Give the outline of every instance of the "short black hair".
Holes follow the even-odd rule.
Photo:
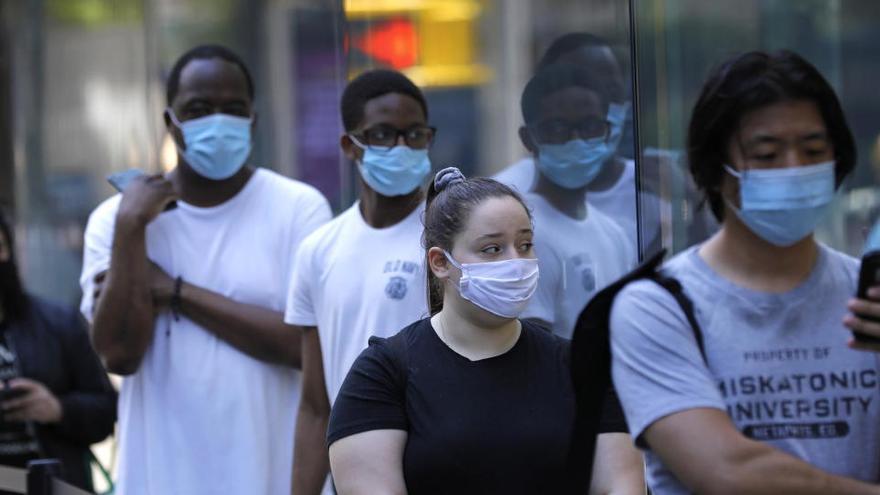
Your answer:
[[[520,103],[524,122],[528,125],[533,123],[538,119],[541,109],[543,98],[557,92],[570,87],[582,87],[594,92],[599,96],[603,106],[607,107],[609,91],[608,84],[600,80],[589,70],[581,66],[567,63],[559,63],[549,65],[539,70],[527,83],[522,94]]]
[[[421,90],[408,78],[400,72],[384,69],[377,69],[364,72],[348,83],[342,95],[340,104],[342,121],[346,132],[351,132],[363,121],[365,104],[370,100],[391,93],[397,93],[409,96],[416,100],[420,105],[427,120],[428,116],[427,102]]]
[[[171,106],[173,101],[177,94],[179,87],[180,79],[182,71],[189,62],[193,60],[201,60],[218,58],[236,65],[242,72],[245,78],[249,98],[253,101],[255,94],[253,80],[249,71],[243,60],[239,56],[229,49],[221,45],[213,44],[195,46],[179,57],[172,67],[167,80],[166,91],[167,105]]]
[[[750,112],[779,102],[805,100],[816,104],[822,116],[834,149],[836,163],[835,172],[837,186],[852,171],[856,162],[856,146],[839,101],[833,89],[817,69],[798,54],[785,50],[775,52],[753,51],[733,56],[715,68],[704,84],[692,112],[687,139],[687,151],[689,167],[695,183],[705,196],[714,215],[719,221],[723,219],[724,205],[720,190],[725,164],[729,164],[728,147],[730,139],[736,132],[743,116]]]
[[[15,321],[24,317],[31,307],[18,271],[15,253],[15,240],[12,227],[6,214],[0,209],[0,233],[6,241],[9,251],[10,258],[6,263],[0,264],[0,296],[0,305],[6,317],[11,321]]]
[[[607,40],[587,32],[571,32],[563,35],[555,39],[547,49],[537,64],[538,69],[554,64],[565,55],[571,52],[584,48],[612,48]]]

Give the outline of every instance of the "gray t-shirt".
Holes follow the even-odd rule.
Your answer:
[[[790,292],[775,294],[758,292],[738,286],[713,271],[699,255],[697,246],[675,257],[666,266],[667,273],[677,278],[694,304],[703,333],[708,367],[700,354],[690,324],[670,294],[651,281],[639,281],[626,287],[617,297],[611,316],[613,363],[613,376],[633,437],[638,439],[651,424],[666,416],[689,409],[705,407],[726,411],[738,429],[746,436],[764,442],[800,458],[828,472],[867,481],[877,481],[880,470],[880,392],[880,359],[877,354],[851,350],[845,345],[849,337],[842,324],[847,301],[856,292],[858,261],[821,245],[818,260],[808,279]],[[659,458],[647,449],[648,483],[656,495],[688,493],[687,489],[662,464]]]

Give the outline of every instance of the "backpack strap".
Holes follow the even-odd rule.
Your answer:
[[[706,360],[701,328],[695,316],[693,303],[684,292],[680,282],[674,278],[663,273],[660,267],[667,251],[662,249],[635,269],[597,293],[587,304],[578,319],[571,345],[571,373],[576,397],[577,409],[567,465],[567,485],[569,493],[587,493],[591,482],[591,471],[594,458],[597,433],[604,405],[607,400],[617,400],[611,380],[610,315],[615,297],[629,283],[643,279],[652,280],[670,293],[684,313],[693,331],[701,356]]]
[[[693,304],[689,297],[684,293],[681,283],[676,279],[663,273],[662,271],[658,271],[650,278],[656,283],[668,291],[676,301],[684,313],[693,333],[700,353],[705,363],[708,363],[705,351],[703,335],[702,330],[696,318]]]
[[[665,250],[661,250],[630,272],[594,295],[579,316],[571,344],[571,373],[577,408],[566,469],[567,493],[589,493],[597,433],[606,399],[616,400],[611,379],[611,360],[609,330],[609,318],[614,299],[619,291],[632,281],[654,277],[665,255]]]

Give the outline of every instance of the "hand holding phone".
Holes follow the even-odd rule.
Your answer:
[[[122,193],[130,186],[135,179],[146,176],[144,172],[138,169],[130,169],[127,170],[111,174],[107,177],[108,182],[118,191]],[[176,201],[170,201],[165,207],[163,211],[169,211],[177,207]]]
[[[871,287],[880,286],[880,250],[873,250],[865,254],[862,259],[856,296],[858,299],[869,300],[868,291]],[[864,333],[857,330],[853,329],[853,335],[856,342],[880,345],[880,337]],[[880,324],[880,317],[862,313],[854,312],[859,319]]]

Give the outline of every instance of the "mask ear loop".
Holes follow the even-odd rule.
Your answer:
[[[729,165],[728,164],[724,164],[723,166],[726,172],[730,175],[738,180],[742,178],[742,172],[740,172],[734,169]]]
[[[359,148],[363,150],[367,150],[367,146],[363,144],[351,133],[346,134],[353,143]]]
[[[725,196],[723,192],[719,190],[719,192],[726,206],[739,216],[739,211],[742,207],[742,182],[748,168],[741,170],[734,169],[728,162],[723,165],[724,169],[729,175],[737,180],[737,189],[736,193],[739,198],[739,208],[736,207],[731,199]],[[741,158],[744,164],[747,162],[746,158],[746,152],[742,142],[739,138],[739,134],[737,132],[736,145],[740,152]]]
[[[363,144],[351,133],[346,133],[346,136],[351,140],[354,145],[360,149],[365,152],[368,148]],[[361,169],[361,173],[363,173],[363,166],[362,159],[356,159],[354,160],[359,169]]]
[[[458,282],[456,283],[450,278],[452,277],[447,277],[447,280],[453,284],[460,295],[463,290],[463,284],[467,284],[468,279],[465,274],[465,271],[462,266],[453,258],[449,252],[444,249],[443,252],[447,260],[455,267],[460,270],[460,277]]]
[[[737,147],[739,150],[741,159],[744,167],[740,170],[735,170],[734,168],[735,173],[730,173],[735,177],[740,180],[746,175],[750,169],[748,165],[747,153],[744,145],[740,138],[739,133],[737,133],[736,142]]]
[[[443,252],[448,261],[455,267],[459,269],[459,270],[463,272],[463,270],[462,265],[457,262],[451,255],[448,251],[444,250],[443,251]]]
[[[742,183],[745,170],[739,171],[727,164],[724,164],[724,168],[726,172],[737,180],[737,186],[736,195],[739,196],[739,207],[737,207],[731,199],[725,196],[723,192],[720,192],[723,201],[729,210],[731,210],[735,215],[741,219],[742,197]],[[737,143],[740,148],[742,156],[745,157],[741,144],[738,140]]]
[[[173,109],[170,106],[166,107],[166,112],[168,112],[170,119],[175,126],[182,130],[181,127],[181,123],[177,117]]]
[[[724,169],[729,175],[737,180],[737,187],[736,194],[739,198],[740,208],[736,207],[731,199],[725,196],[723,192],[719,190],[719,193],[727,207],[732,210],[739,216],[739,210],[742,206],[742,182],[743,172],[735,170],[731,165],[723,164]]]
[[[172,133],[172,138],[174,142],[176,148],[181,151],[186,149],[186,139],[183,130],[182,124],[179,120],[176,114],[171,106],[167,106],[166,111],[168,114],[171,121],[177,128],[184,143],[184,147],[181,148],[176,139]]]

